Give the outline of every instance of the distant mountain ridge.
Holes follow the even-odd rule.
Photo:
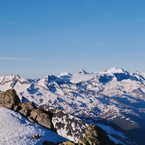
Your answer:
[[[15,89],[23,101],[33,101],[37,105],[46,105],[56,107],[66,112],[75,116],[95,123],[98,117],[101,118],[106,119],[116,124],[127,132],[141,144],[145,140],[141,137],[145,130],[145,73],[138,72],[134,72],[126,71],[122,69],[118,69],[114,67],[110,69],[103,72],[89,73],[84,70],[80,70],[79,72],[74,74],[66,73],[61,73],[57,76],[49,75],[43,79],[33,80],[23,78],[17,75],[8,75],[0,77],[0,91],[4,91],[11,88]],[[136,133],[137,131],[141,134],[137,136]]]

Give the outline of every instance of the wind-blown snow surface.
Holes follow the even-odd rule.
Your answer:
[[[0,107],[0,145],[42,145],[42,142],[46,140],[54,142],[62,142],[67,140],[57,134],[42,127],[41,126],[30,122],[21,115],[20,114],[6,108]],[[38,134],[42,137],[41,138],[37,140],[31,139],[32,136],[36,134]]]
[[[122,69],[112,68],[103,72],[92,73],[88,73],[84,70],[80,70],[78,73],[72,74],[66,72],[62,73],[57,76],[49,75],[42,79],[35,80],[25,79],[17,75],[8,75],[0,77],[0,90],[4,91],[11,88],[15,89],[21,98],[23,102],[32,101],[37,105],[42,105],[44,104],[49,106],[56,107],[68,113],[80,118],[87,117],[89,119],[97,117],[103,118],[111,121],[118,125],[122,128],[126,130],[141,128],[145,129],[145,77],[145,73],[137,72],[130,72]]]

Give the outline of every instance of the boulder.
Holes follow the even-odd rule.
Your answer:
[[[14,89],[10,89],[4,92],[0,93],[0,107],[5,107],[11,109],[12,109],[21,102],[20,101],[20,100],[15,90]]]
[[[27,117],[30,116],[30,112],[34,109],[36,108],[33,102],[29,102],[25,103],[21,103],[19,106],[19,108],[20,109],[16,110],[17,111],[23,115]]]
[[[39,140],[37,139],[41,138],[39,134],[36,134],[32,136],[32,139]]]
[[[84,145],[115,145],[115,143],[111,141],[104,130],[103,130],[99,127],[95,125],[90,124],[89,126],[88,124],[88,127],[85,133],[85,136],[80,138],[79,140],[79,144]]]
[[[42,110],[37,108],[38,109],[33,109],[30,113],[30,118],[32,119],[39,124],[49,129],[53,130],[54,128],[53,129],[53,124],[52,124],[50,115]]]

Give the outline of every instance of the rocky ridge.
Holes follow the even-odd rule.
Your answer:
[[[66,114],[64,114],[64,112],[56,110],[56,109],[53,110],[52,108],[47,111],[45,110],[47,109],[44,106],[36,107],[33,102],[22,103],[19,98],[15,90],[14,89],[10,89],[6,91],[1,93],[0,94],[0,107],[5,107],[11,109],[20,113],[32,122],[38,123],[39,124],[50,130],[57,132],[57,129],[63,127],[61,126],[66,124],[57,124],[52,118],[54,117],[56,120],[56,116],[59,121],[59,118],[66,116]],[[78,137],[78,142],[76,143],[69,141],[61,143],[58,143],[58,145],[82,145],[115,145],[115,143],[111,141],[105,132],[99,127],[95,125],[89,125],[74,117],[72,117],[73,122],[75,122],[75,127],[75,132],[77,132],[76,137]],[[54,144],[48,141],[45,141],[43,144],[45,145],[52,144]],[[82,127],[84,130],[84,132],[80,132],[78,134],[78,131],[81,131]],[[72,122],[68,122],[67,126],[71,125]],[[68,131],[70,134],[67,134],[67,136],[71,135],[71,130]],[[67,114],[67,119],[69,119],[68,116]],[[77,126],[79,126],[79,128],[76,127]],[[40,136],[38,135],[37,135],[38,137]],[[40,138],[35,138],[38,139]]]

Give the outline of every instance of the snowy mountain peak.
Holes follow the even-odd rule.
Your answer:
[[[23,78],[18,75],[14,75],[10,74],[10,75],[1,76],[0,79],[0,84],[3,84],[7,82],[14,81],[25,82],[29,83],[28,79]]]
[[[105,71],[105,73],[113,74],[114,73],[122,73],[126,72],[124,69],[120,68],[118,69],[117,67],[113,67]]]
[[[60,73],[57,77],[66,76],[71,76],[73,74],[66,72],[62,72],[64,73]]]
[[[82,69],[77,73],[80,74],[87,74],[87,72],[83,69]]]
[[[45,78],[38,81],[40,84],[40,82],[45,83],[49,83],[60,80],[59,78],[53,75],[49,75],[45,77]]]
[[[0,77],[0,81],[3,80],[5,81],[14,79],[15,78],[21,78],[19,77],[21,76],[17,75],[7,74],[9,75],[2,76]]]

